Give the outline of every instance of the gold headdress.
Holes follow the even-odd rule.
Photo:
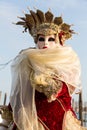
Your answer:
[[[28,28],[29,32],[36,42],[35,38],[36,39],[38,34],[48,35],[53,34],[57,34],[61,36],[62,34],[65,35],[65,38],[68,39],[71,37],[74,32],[72,32],[74,31],[70,29],[71,25],[64,23],[62,18],[61,16],[59,17],[55,17],[54,19],[54,15],[49,11],[48,11],[45,13],[44,13],[40,10],[37,9],[36,12],[35,12],[31,10],[30,9],[30,14],[25,14],[25,17],[19,17],[22,21],[17,22],[16,25],[22,25],[25,29],[24,31],[26,32]]]

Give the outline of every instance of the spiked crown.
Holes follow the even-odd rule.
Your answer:
[[[66,40],[70,38],[74,32],[74,31],[70,29],[71,25],[64,23],[63,20],[61,16],[59,17],[54,17],[54,16],[49,10],[45,13],[44,13],[40,10],[37,9],[36,12],[35,12],[31,10],[29,10],[30,12],[30,14],[25,14],[25,17],[18,17],[22,20],[20,21],[19,21],[15,24],[18,25],[22,25],[24,28],[24,32],[26,32],[28,28],[29,32],[34,39],[36,38],[38,34],[48,35],[51,34],[64,34],[66,38]]]

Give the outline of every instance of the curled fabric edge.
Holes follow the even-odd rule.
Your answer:
[[[72,111],[69,110],[65,112],[63,121],[62,130],[87,130],[87,128],[82,126],[81,125],[81,121],[76,118],[72,112]]]

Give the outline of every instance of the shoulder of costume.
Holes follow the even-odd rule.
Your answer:
[[[17,56],[13,59],[12,66],[14,63],[15,62],[21,63],[20,62],[24,60],[22,59],[25,59],[26,55],[25,55],[28,50],[33,49],[37,49],[34,47],[31,47],[24,49],[19,52]],[[17,61],[21,61],[19,62]]]
[[[24,49],[19,52],[19,54],[25,53],[24,52],[29,50],[32,49],[36,49],[36,47],[30,47],[25,49]]]

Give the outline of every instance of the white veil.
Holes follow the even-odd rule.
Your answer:
[[[43,126],[42,125],[38,123],[38,119],[36,110],[35,101],[35,87],[32,87],[31,83],[31,79],[30,79],[32,71],[33,71],[37,77],[43,73],[41,72],[45,72],[45,75],[40,78],[43,78],[46,74],[49,75],[51,70],[51,74],[52,73],[56,72],[57,77],[58,75],[59,80],[64,81],[68,86],[69,92],[70,90],[70,86],[74,86],[76,88],[81,88],[80,75],[80,65],[78,57],[76,53],[68,46],[65,46],[61,47],[61,46],[59,47],[51,50],[43,49],[45,50],[34,49],[30,49],[26,50],[21,53],[15,58],[13,63],[12,66],[12,86],[10,99],[10,103],[13,111],[13,115],[14,121],[16,124],[19,130],[44,130]]]

